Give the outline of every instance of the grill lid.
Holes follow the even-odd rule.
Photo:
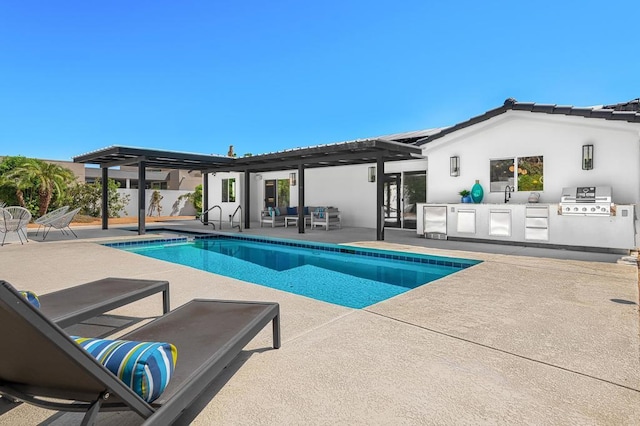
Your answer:
[[[565,215],[596,216],[609,216],[614,214],[615,208],[612,202],[611,187],[607,186],[586,186],[582,187],[571,187],[563,188],[562,193],[559,211],[560,214]]]
[[[612,203],[611,187],[607,186],[600,186],[596,187],[592,186],[585,186],[583,187],[568,187],[562,189],[561,203]]]

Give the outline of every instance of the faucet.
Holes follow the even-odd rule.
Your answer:
[[[505,188],[504,193],[504,202],[507,203],[508,203],[511,197],[511,192],[515,189],[511,186],[507,185]]]

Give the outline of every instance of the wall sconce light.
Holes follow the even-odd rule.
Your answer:
[[[582,148],[582,169],[585,170],[592,170],[593,168],[593,164],[594,146],[592,145],[583,145]]]
[[[261,178],[263,178],[261,174],[256,174],[255,176],[255,180],[259,181],[263,179]]]
[[[456,177],[460,175],[460,161],[459,156],[454,156],[450,157],[450,176],[455,177]]]
[[[375,182],[376,180],[376,167],[374,166],[372,166],[368,168],[368,182]]]
[[[290,185],[291,186],[296,186],[296,173],[294,172],[295,173],[290,173],[289,177]]]

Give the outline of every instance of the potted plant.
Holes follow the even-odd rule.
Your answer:
[[[461,197],[461,202],[464,203],[471,203],[472,201],[470,194],[470,191],[466,189],[464,189],[460,191],[459,194]]]

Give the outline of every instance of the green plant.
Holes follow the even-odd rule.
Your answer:
[[[80,213],[93,217],[97,217],[101,216],[102,198],[102,187],[101,180],[97,179],[94,183],[88,184],[83,183],[75,185],[69,189],[69,203],[72,208],[81,207]],[[120,212],[124,210],[130,199],[129,195],[122,196],[117,191],[119,184],[112,179],[108,179],[108,217],[120,217]]]
[[[75,179],[72,171],[64,167],[36,159],[16,156],[14,157],[5,157],[0,164],[0,197],[11,204],[17,204],[30,210],[34,217],[38,217],[44,215],[50,207],[59,207],[61,199],[65,197],[69,184]]]
[[[458,194],[462,197],[465,197],[470,195],[470,191],[466,189],[461,190]]]
[[[202,210],[202,191],[204,185],[200,184],[195,187],[195,191],[191,193],[184,194],[178,197],[178,200],[182,200],[185,199],[191,203],[192,203],[196,211],[196,217],[200,217]]]

